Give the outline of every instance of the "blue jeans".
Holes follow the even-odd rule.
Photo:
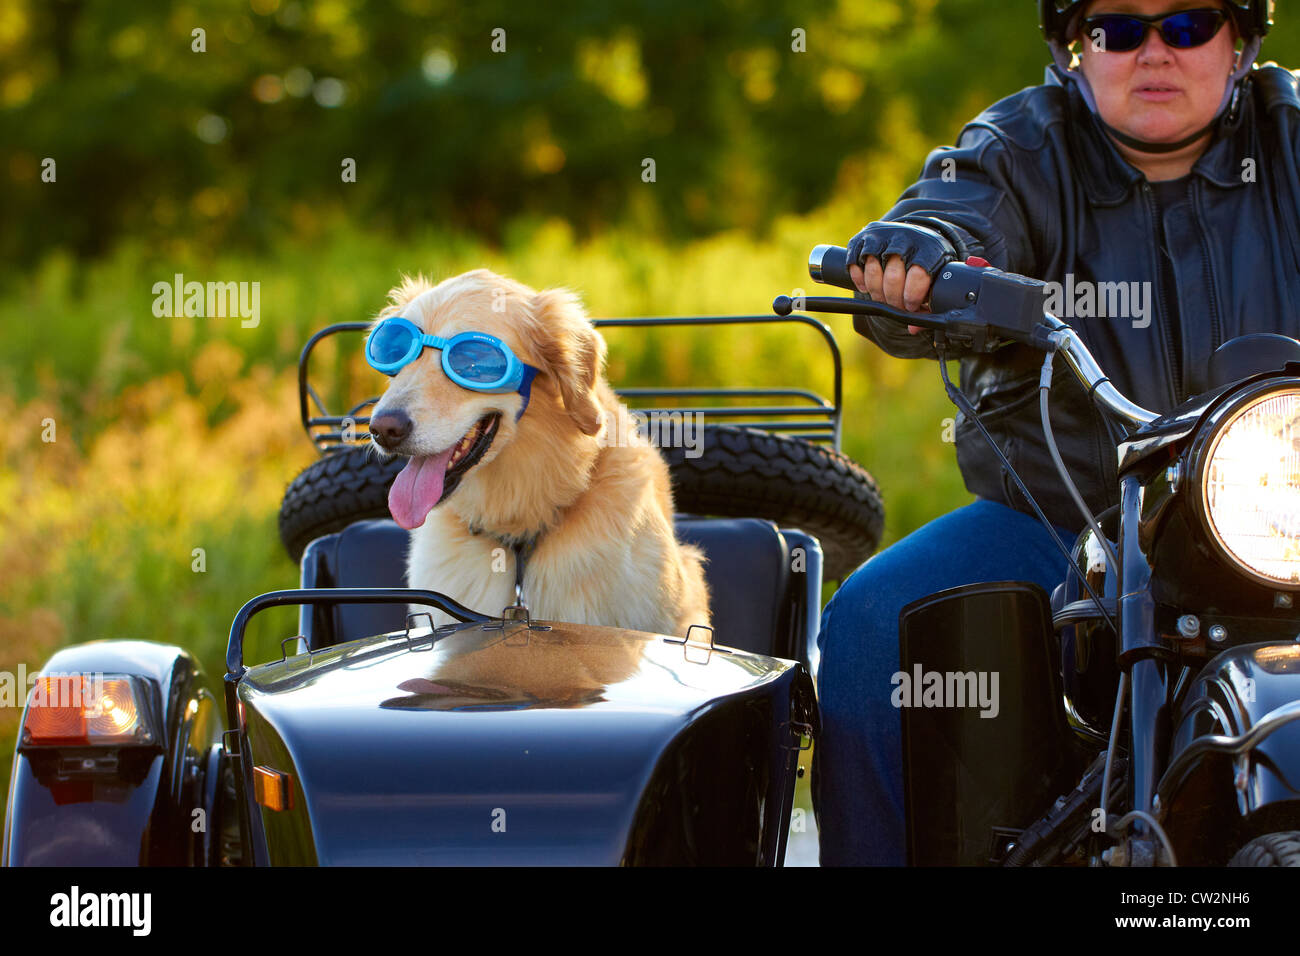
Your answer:
[[[822,731],[814,750],[812,792],[819,830],[821,865],[904,865],[905,843],[900,712],[891,704],[892,676],[899,670],[899,616],[903,606],[937,591],[968,584],[1012,580],[1035,582],[1050,593],[1066,576],[1066,561],[1038,519],[983,499],[936,519],[865,562],[841,586],[823,611],[818,642],[821,655],[818,684]],[[1073,544],[1075,533],[1059,527],[1057,531],[1067,548]]]

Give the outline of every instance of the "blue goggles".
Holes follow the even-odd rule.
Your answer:
[[[485,333],[470,331],[460,333],[448,339],[426,334],[411,321],[402,317],[392,317],[379,322],[369,334],[365,348],[366,360],[370,366],[391,377],[420,356],[425,348],[440,349],[442,367],[447,377],[461,387],[487,393],[519,392],[524,400],[519,416],[527,406],[532,380],[538,370],[519,360],[502,340]]]

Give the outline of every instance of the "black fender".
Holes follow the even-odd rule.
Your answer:
[[[1168,764],[1157,789],[1164,813],[1166,830],[1178,853],[1180,864],[1224,865],[1235,850],[1255,836],[1270,831],[1300,829],[1300,643],[1242,645],[1227,650],[1210,660],[1191,684],[1177,708]]]
[[[191,654],[180,647],[137,641],[99,641],[72,646],[54,653],[41,671],[45,674],[121,674],[139,678],[152,698],[146,705],[156,718],[162,739],[147,747],[34,747],[20,739],[14,756],[0,865],[130,866],[203,864],[211,862],[216,796],[221,789],[206,778],[219,771],[223,715]],[[83,770],[70,757],[98,756],[114,750],[117,758]]]

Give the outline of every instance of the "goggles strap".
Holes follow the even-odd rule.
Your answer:
[[[533,367],[525,364],[520,385],[518,391],[522,398],[522,402],[519,410],[516,416],[516,422],[521,418],[529,403],[531,390],[531,384],[538,370]]]

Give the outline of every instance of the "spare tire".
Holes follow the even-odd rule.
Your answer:
[[[733,425],[708,425],[697,457],[689,457],[682,446],[661,449],[670,467],[676,509],[682,513],[730,517],[757,517],[802,530],[820,539],[825,555],[825,577],[840,581],[875,551],[883,530],[884,514],[880,493],[868,472],[847,456],[806,440]],[[382,460],[367,446],[353,446],[333,452],[308,467],[289,485],[282,503],[279,521],[281,539],[295,563],[310,541],[363,519],[388,517],[387,489],[407,462],[402,456]]]
[[[283,498],[279,518],[279,528],[282,541],[292,560],[298,562],[307,545],[316,538],[340,530],[359,520],[389,517],[387,499],[389,487],[408,460],[397,455],[382,460],[369,445],[357,445],[334,451],[304,469],[289,485]]]
[[[766,518],[784,526],[798,528],[821,540],[825,558],[824,577],[841,581],[876,550],[883,532],[884,512],[881,496],[872,476],[861,466],[839,451],[798,438],[733,425],[712,425],[706,427],[699,456],[688,457],[683,446],[662,449],[671,469],[676,509],[681,512],[718,516]]]

